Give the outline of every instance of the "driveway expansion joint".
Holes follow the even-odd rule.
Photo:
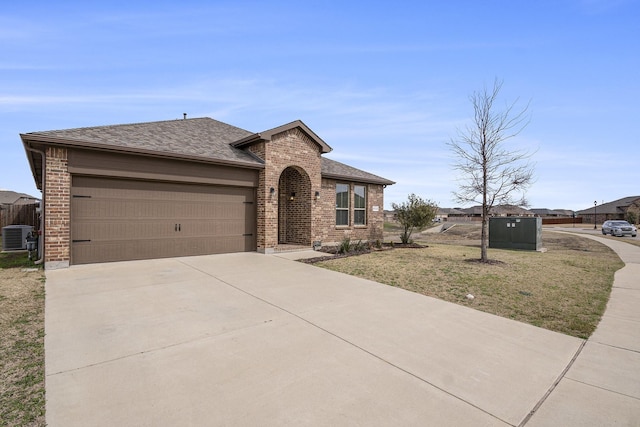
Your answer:
[[[449,391],[406,369],[401,367],[363,347],[325,328],[287,309],[249,292],[210,273],[200,269],[192,265],[186,263],[184,264],[215,279],[247,295],[273,307],[286,313],[302,321],[319,330],[324,332],[353,347],[402,372],[450,396],[455,399],[480,411],[508,425],[514,426],[515,425],[503,419],[481,407],[476,405]]]
[[[574,355],[565,368],[551,386],[534,407],[527,415],[517,427],[524,427],[533,416],[544,403],[566,375],[577,359],[586,345],[589,340],[583,340],[581,344]]]
[[[617,395],[622,396],[636,400],[640,402],[640,398],[638,398],[638,397],[607,388],[603,387],[590,383],[572,378],[569,376],[567,376],[566,379],[583,385],[611,393],[613,393]]]

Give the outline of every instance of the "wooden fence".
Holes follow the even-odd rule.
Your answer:
[[[21,205],[0,205],[0,234],[1,232],[1,228],[10,225],[30,225],[37,229],[39,228],[39,214],[35,211],[39,205],[35,204],[27,204]]]
[[[542,220],[543,225],[548,224],[580,224],[584,221],[582,217],[571,218],[549,217],[543,217]]]

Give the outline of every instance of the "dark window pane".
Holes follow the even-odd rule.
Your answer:
[[[349,205],[349,186],[346,184],[336,184],[336,207],[341,208],[348,209]]]
[[[362,186],[355,186],[354,189],[354,208],[365,208],[366,204],[366,187]]]
[[[365,225],[365,211],[363,210],[355,210],[354,213],[354,224],[359,225]]]
[[[337,210],[336,213],[336,225],[349,225],[348,220],[348,210]]]

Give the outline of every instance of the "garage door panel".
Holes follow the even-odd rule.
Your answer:
[[[210,201],[206,202],[158,200],[160,201],[145,200],[100,199],[97,196],[74,198],[74,202],[78,207],[75,219],[106,218],[118,219],[141,218],[149,219],[154,218],[165,218],[169,219],[184,218],[193,218],[205,220],[214,217],[238,218],[238,215],[244,215],[246,209],[245,205],[246,198],[239,199],[234,201]]]
[[[254,190],[250,188],[228,187],[136,181],[74,176],[72,190],[72,263],[77,264],[95,262],[197,255],[256,250]]]
[[[81,242],[74,244],[74,264],[82,264],[98,262],[110,262],[115,261],[148,259],[178,256],[193,256],[197,255],[249,251],[254,250],[253,237],[246,237],[239,239],[234,236],[222,237],[214,239],[199,237],[188,240],[182,239],[165,239],[161,242],[154,242],[150,240],[118,240],[91,242]],[[180,253],[177,256],[176,251]]]

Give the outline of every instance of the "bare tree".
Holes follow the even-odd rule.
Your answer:
[[[474,203],[482,205],[481,262],[487,262],[488,230],[488,221],[491,210],[495,205],[508,204],[519,206],[528,206],[525,196],[526,189],[533,183],[533,166],[529,161],[533,153],[522,150],[511,150],[504,145],[506,141],[518,135],[529,124],[528,104],[520,110],[515,110],[517,100],[498,111],[496,104],[503,82],[496,78],[492,90],[485,87],[482,91],[474,92],[470,97],[474,112],[473,124],[467,126],[464,130],[457,129],[457,139],[451,139],[448,145],[457,159],[454,168],[461,174],[459,189],[453,193],[456,200],[462,203]]]

